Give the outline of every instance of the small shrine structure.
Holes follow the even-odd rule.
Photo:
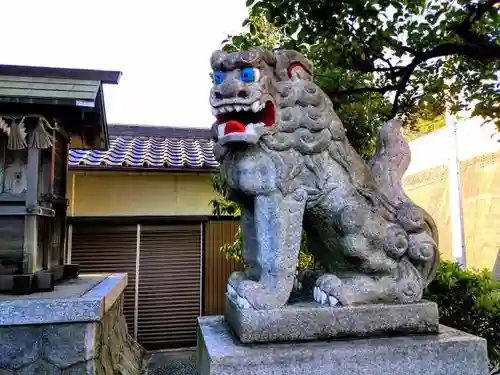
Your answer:
[[[72,147],[92,149],[108,149],[108,136],[103,91],[103,84],[118,84],[122,72],[76,69],[0,65],[0,293],[26,294],[38,291],[52,291],[57,280],[78,277],[78,266],[65,263],[66,214],[68,202],[66,193],[68,149]]]

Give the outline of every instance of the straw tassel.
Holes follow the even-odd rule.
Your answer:
[[[10,134],[10,129],[6,121],[1,117],[0,118],[0,129],[5,133],[8,135]]]
[[[13,118],[10,127],[10,129],[7,148],[11,150],[20,150],[26,148],[27,145],[26,140],[26,131],[24,123],[24,118],[22,118],[18,124]]]
[[[35,128],[31,133],[29,139],[29,146],[40,149],[46,149],[51,147],[53,143],[51,136],[45,128],[44,120],[40,117],[37,124]]]

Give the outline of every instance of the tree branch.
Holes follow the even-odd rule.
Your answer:
[[[494,49],[486,49],[475,45],[452,43],[444,43],[432,49],[416,55],[410,64],[403,68],[404,73],[398,83],[396,93],[391,112],[391,116],[394,117],[398,110],[400,96],[404,93],[406,87],[415,69],[422,63],[430,59],[455,55],[459,55],[466,56],[472,59],[482,61],[496,59],[500,58],[500,48]]]
[[[474,6],[474,5],[469,7],[470,13],[469,17],[468,17],[463,21],[467,22],[469,27],[474,23],[480,20],[485,13],[493,9],[494,6],[500,2],[499,0],[487,0],[482,3],[478,3],[478,4]]]
[[[363,87],[353,88],[335,91],[336,90],[331,90],[326,93],[330,98],[344,96],[360,94],[367,92],[381,93],[383,94],[392,91],[396,90],[398,86],[396,85],[387,85],[380,87]]]
[[[487,37],[477,34],[472,30],[473,24],[481,19],[487,12],[492,11],[495,5],[500,3],[500,0],[487,0],[483,2],[475,5],[469,6],[469,14],[465,17],[463,21],[450,27],[452,31],[462,38],[465,42],[487,49],[492,49],[496,51],[496,53],[500,53],[500,45],[490,42]]]
[[[402,44],[402,43],[391,38],[383,35],[380,35],[380,37],[393,47],[395,49],[399,49],[400,51],[408,53],[413,55],[417,53],[418,53],[418,51]]]
[[[500,45],[495,44],[490,42],[486,37],[479,35],[472,30],[473,24],[478,21],[488,12],[494,9],[494,6],[500,2],[500,0],[485,0],[478,4],[468,6],[469,12],[461,23],[451,27],[451,30],[461,37],[464,43],[444,43],[425,51],[418,51],[400,44],[395,45],[395,41],[388,40],[385,36],[382,38],[394,48],[399,49],[413,55],[413,60],[408,65],[404,66],[375,67],[373,61],[352,61],[354,69],[363,73],[380,72],[388,74],[393,79],[397,79],[397,83],[388,85],[381,87],[370,87],[352,88],[338,91],[332,90],[326,94],[331,98],[369,92],[385,93],[395,91],[395,96],[391,112],[391,117],[393,117],[399,112],[401,98],[415,70],[421,64],[430,59],[458,55],[481,61],[486,61],[500,59]],[[367,48],[377,57],[372,48]],[[360,42],[366,45],[365,42]]]

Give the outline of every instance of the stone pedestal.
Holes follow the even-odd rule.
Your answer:
[[[107,275],[82,275],[77,279],[69,280],[59,285],[51,292],[19,296],[0,295],[0,374],[19,375],[37,374],[52,375],[113,375],[117,374],[138,375],[142,368],[143,349],[133,341],[127,333],[127,327],[123,313],[123,292],[127,284],[127,274],[109,274]]]
[[[321,341],[243,344],[238,340],[222,317],[199,317],[197,364],[199,375],[263,375],[267,374],[280,375],[301,375],[305,374],[338,375],[392,375],[396,374],[413,375],[488,375],[488,360],[485,340],[445,326],[440,326],[437,334],[418,334],[402,336],[348,339]]]
[[[429,301],[423,301],[411,304],[381,304],[350,306],[332,308],[328,306],[320,305],[313,301],[291,304],[283,308],[267,310],[240,309],[229,296],[226,300],[225,319],[241,343],[265,343],[281,341],[308,341],[322,339],[364,337],[382,336],[423,333],[438,333],[439,317],[437,304]]]

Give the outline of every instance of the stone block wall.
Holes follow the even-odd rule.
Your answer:
[[[73,323],[0,326],[0,375],[129,375],[137,375],[142,374],[144,351],[129,335],[122,309],[122,297],[117,300],[100,321],[84,323]]]

